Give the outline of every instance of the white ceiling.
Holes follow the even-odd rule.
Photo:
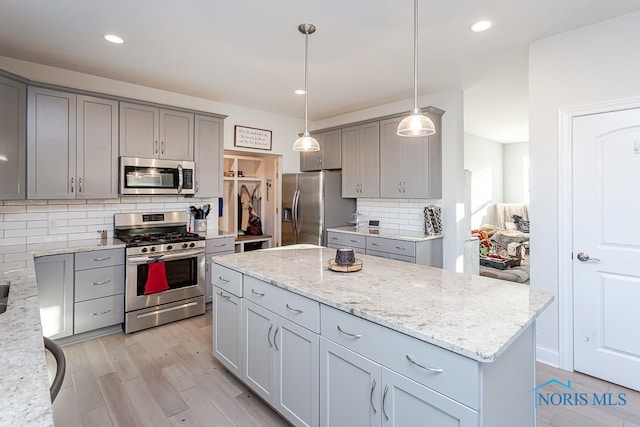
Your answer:
[[[0,55],[82,72],[296,117],[304,117],[304,99],[292,92],[304,86],[304,37],[296,30],[299,23],[308,22],[317,25],[317,32],[309,37],[309,120],[319,120],[373,106],[411,98],[413,94],[413,2],[409,0],[226,0],[117,0],[107,1],[85,0],[0,0]],[[465,132],[502,142],[528,141],[527,46],[529,42],[640,9],[639,0],[456,0],[433,2],[420,0],[419,94],[455,87],[463,89],[465,97]],[[495,25],[489,32],[474,34],[467,28],[478,19],[491,19]],[[106,33],[117,33],[127,42],[119,46],[108,44],[101,37]]]

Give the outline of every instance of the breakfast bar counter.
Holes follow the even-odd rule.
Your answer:
[[[329,270],[329,262],[335,263],[336,249],[305,245],[294,245],[243,254],[231,254],[212,258],[214,356],[236,376],[294,425],[367,425],[380,422],[398,426],[413,425],[419,419],[434,425],[487,426],[535,426],[535,407],[530,390],[535,387],[535,319],[553,300],[553,294],[529,286],[356,253],[359,271],[341,272]]]

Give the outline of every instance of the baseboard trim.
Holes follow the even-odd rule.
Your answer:
[[[541,346],[536,346],[536,361],[542,363],[558,368],[559,368],[560,355],[558,351],[556,350]]]

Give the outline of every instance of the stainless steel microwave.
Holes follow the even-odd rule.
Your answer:
[[[194,195],[194,179],[195,163],[191,161],[183,161],[140,158],[120,157],[120,194],[143,195]]]

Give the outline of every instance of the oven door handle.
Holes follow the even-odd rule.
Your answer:
[[[200,249],[196,250],[188,250],[183,252],[160,255],[144,256],[140,257],[136,256],[131,256],[126,259],[129,264],[143,264],[147,263],[180,259],[188,258],[204,254],[204,251]]]

